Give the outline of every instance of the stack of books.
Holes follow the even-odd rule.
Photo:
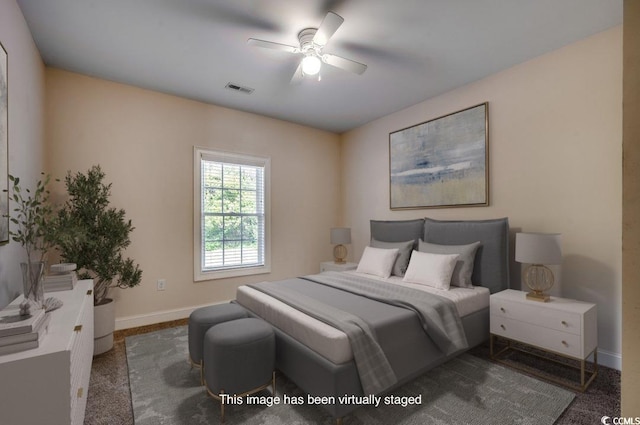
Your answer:
[[[51,274],[44,276],[44,288],[45,292],[49,292],[69,290],[73,289],[77,282],[76,265],[72,263],[62,263],[58,264],[55,264],[50,267]]]
[[[19,311],[15,306],[9,306],[0,312],[0,355],[8,354],[35,348],[39,346],[40,341],[42,340],[48,329],[50,315],[45,313],[44,309],[38,309],[32,312],[28,317],[20,316]]]
[[[70,272],[62,273],[57,273],[44,276],[44,291],[49,292],[60,291],[73,289],[77,281],[77,275],[75,271]]]

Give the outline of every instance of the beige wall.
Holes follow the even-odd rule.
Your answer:
[[[33,187],[44,168],[44,100],[45,88],[44,66],[22,14],[15,0],[2,0],[0,4],[0,41],[8,54],[8,84],[9,122],[8,159],[9,173],[21,177],[26,186]],[[19,264],[26,257],[20,245],[12,241],[10,243],[0,247],[0,309],[22,293],[21,273]]]
[[[352,259],[358,260],[370,236],[368,225],[369,219],[404,219],[427,216],[440,219],[479,219],[509,216],[512,231],[560,232],[563,236],[563,267],[559,289],[564,296],[598,303],[599,344],[604,362],[619,367],[621,348],[621,216],[622,28],[617,27],[466,86],[385,117],[345,134],[342,141],[343,193],[342,223],[352,228]],[[490,153],[490,207],[394,211],[389,210],[388,153],[388,136],[390,132],[474,105],[489,101]],[[513,267],[513,282],[519,284],[519,267]]]
[[[623,148],[624,152],[623,175],[623,303],[622,307],[623,323],[623,339],[622,350],[624,359],[622,373],[622,415],[628,417],[640,417],[640,362],[637,357],[640,350],[640,287],[638,283],[640,275],[640,123],[638,119],[640,115],[640,2],[633,0],[624,0],[624,29],[623,124]]]
[[[61,177],[69,170],[87,170],[92,164],[100,164],[112,184],[113,205],[125,208],[135,227],[128,252],[143,268],[143,282],[138,288],[112,292],[117,300],[116,314],[119,327],[162,321],[170,317],[172,311],[181,317],[191,307],[233,299],[236,287],[241,283],[284,278],[317,272],[320,262],[330,258],[329,229],[338,223],[339,181],[339,137],[334,134],[252,114],[210,105],[54,69],[47,69],[47,135],[49,162],[53,175]],[[271,274],[193,283],[193,145],[235,152],[270,157],[272,170],[271,200],[272,270]],[[156,291],[156,279],[167,279],[167,290],[162,292]]]

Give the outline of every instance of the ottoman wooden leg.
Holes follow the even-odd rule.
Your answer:
[[[271,382],[268,382],[264,385],[241,394],[237,394],[234,396],[240,397],[244,397],[258,392],[264,390],[270,386],[271,386],[273,391],[272,395],[275,395],[275,391],[276,385],[275,379],[276,375],[274,370]],[[225,419],[225,404],[223,398],[225,391],[221,389],[220,394],[215,394],[207,387],[205,383],[206,392],[213,398],[220,401],[221,411],[221,423],[224,423]]]

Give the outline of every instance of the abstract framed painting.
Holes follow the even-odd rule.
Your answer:
[[[8,179],[8,55],[1,42],[0,45],[0,245],[9,242],[9,216]]]
[[[489,206],[489,170],[488,155],[489,151],[488,112],[488,102],[477,105],[394,132],[389,134],[390,205],[391,210],[402,209],[437,208],[483,206]]]

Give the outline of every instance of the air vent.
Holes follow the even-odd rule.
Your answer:
[[[239,92],[247,94],[251,94],[254,90],[253,88],[245,87],[239,85],[234,83],[229,82],[225,87],[225,88]]]

